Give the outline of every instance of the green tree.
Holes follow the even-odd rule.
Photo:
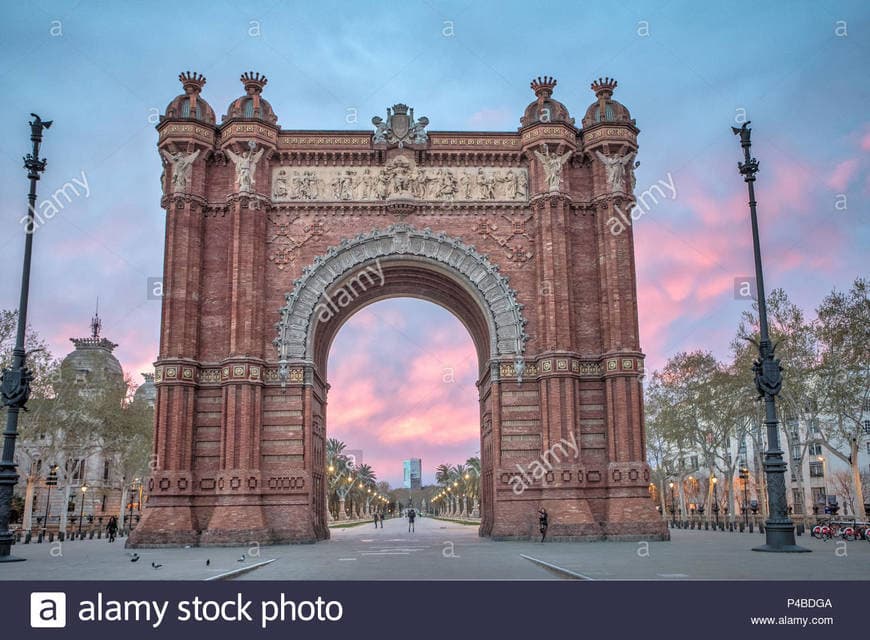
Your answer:
[[[835,289],[818,306],[815,328],[820,354],[817,379],[820,392],[820,435],[822,443],[831,454],[849,464],[851,470],[856,514],[860,519],[865,519],[864,496],[858,456],[862,440],[868,436],[864,421],[870,420],[870,303],[867,292],[867,279],[857,277],[849,291],[841,292]]]

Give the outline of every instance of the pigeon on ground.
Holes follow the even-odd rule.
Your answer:
[[[151,565],[154,569],[158,569],[162,567],[163,565],[152,561]]]
[[[130,561],[132,562],[136,562],[139,560],[140,556],[136,553],[135,552],[132,556]]]
[[[210,559],[207,559],[206,562],[206,566],[210,566]]]
[[[246,556],[247,555],[243,554],[242,555],[238,560],[238,562],[244,562],[246,558]]]

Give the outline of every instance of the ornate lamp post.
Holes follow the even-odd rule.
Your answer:
[[[749,469],[745,464],[740,467],[739,476],[742,481],[743,487],[743,498],[742,511],[744,515],[744,526],[748,528],[748,517],[749,513],[748,494]]]
[[[748,121],[739,128],[731,127],[734,134],[740,136],[741,146],[744,152],[744,162],[738,164],[739,171],[747,183],[753,240],[757,298],[759,313],[760,337],[758,344],[759,357],[754,364],[755,381],[759,396],[764,398],[768,448],[764,455],[764,469],[767,480],[769,515],[765,526],[766,544],[752,549],[758,551],[781,552],[809,552],[810,550],[796,545],[794,524],[788,516],[785,480],[786,465],[779,443],[779,433],[775,399],[782,386],[781,366],[775,356],[775,346],[771,343],[769,334],[757,217],[754,184],[759,167],[758,161],[751,156],[751,130]]]
[[[83,512],[85,499],[85,495],[88,489],[87,485],[83,484],[80,489],[81,491],[81,500],[79,521],[78,530],[78,534],[81,539],[82,532],[83,516]]]
[[[51,488],[57,484],[57,473],[58,465],[52,464],[49,469],[49,473],[46,479],[47,492],[45,516],[43,530],[43,535],[47,535],[47,528],[50,506],[50,502]]]
[[[676,514],[675,491],[675,484],[672,480],[669,485],[671,496],[671,509],[670,509],[672,516],[672,528],[676,528]]]
[[[2,459],[0,463],[0,562],[24,560],[11,556],[11,546],[15,538],[9,528],[13,490],[18,479],[14,457],[19,412],[24,408],[29,397],[32,374],[25,366],[26,354],[24,346],[26,326],[35,211],[37,195],[36,184],[46,166],[46,159],[39,159],[39,149],[44,129],[51,127],[52,121],[43,121],[37,114],[31,114],[35,120],[30,122],[32,147],[32,152],[24,157],[24,166],[28,171],[29,186],[27,224],[25,230],[25,246],[17,324],[16,342],[13,351],[12,367],[3,370],[0,391],[3,405],[7,407],[7,421],[4,436]]]
[[[713,504],[712,508],[714,515],[716,529],[719,525],[719,520],[718,516],[720,509],[718,501],[718,491],[717,493],[718,479],[712,476],[711,481],[713,485]]]

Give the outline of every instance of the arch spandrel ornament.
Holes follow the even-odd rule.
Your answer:
[[[343,240],[315,259],[293,283],[293,290],[285,296],[286,304],[280,309],[281,319],[276,325],[278,335],[274,342],[277,348],[282,371],[286,372],[289,360],[313,360],[313,344],[312,335],[318,305],[330,286],[374,260],[387,259],[409,259],[440,266],[472,293],[483,311],[490,329],[490,357],[522,359],[528,337],[525,331],[527,321],[523,314],[523,305],[517,301],[516,293],[498,267],[472,246],[443,232],[434,232],[428,228],[420,230],[406,224],[395,224],[384,229],[376,230]]]

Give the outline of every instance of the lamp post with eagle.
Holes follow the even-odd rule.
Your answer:
[[[810,550],[796,545],[794,525],[788,514],[787,507],[785,476],[787,466],[779,442],[779,427],[775,399],[782,386],[781,364],[775,357],[775,347],[770,340],[763,278],[754,184],[759,167],[758,161],[751,156],[751,131],[748,120],[740,128],[732,127],[733,134],[739,135],[745,161],[738,163],[738,169],[748,186],[749,202],[753,242],[760,336],[757,344],[759,355],[753,366],[756,387],[760,398],[764,399],[765,413],[764,421],[767,431],[767,449],[764,455],[764,469],[767,479],[769,514],[765,525],[766,543],[752,550],[767,552],[809,552]]]
[[[6,427],[3,433],[3,449],[0,461],[0,562],[20,561],[24,559],[11,556],[11,547],[14,541],[13,533],[9,529],[13,489],[18,480],[14,456],[19,414],[21,410],[26,410],[26,404],[29,397],[32,374],[26,366],[25,340],[33,234],[35,230],[34,220],[37,195],[37,183],[46,166],[46,160],[38,157],[44,129],[51,127],[52,121],[43,121],[37,114],[31,114],[34,119],[30,122],[31,132],[32,152],[23,158],[30,185],[25,232],[25,246],[17,324],[16,342],[12,354],[11,368],[4,369],[0,389],[3,405],[7,407]]]

